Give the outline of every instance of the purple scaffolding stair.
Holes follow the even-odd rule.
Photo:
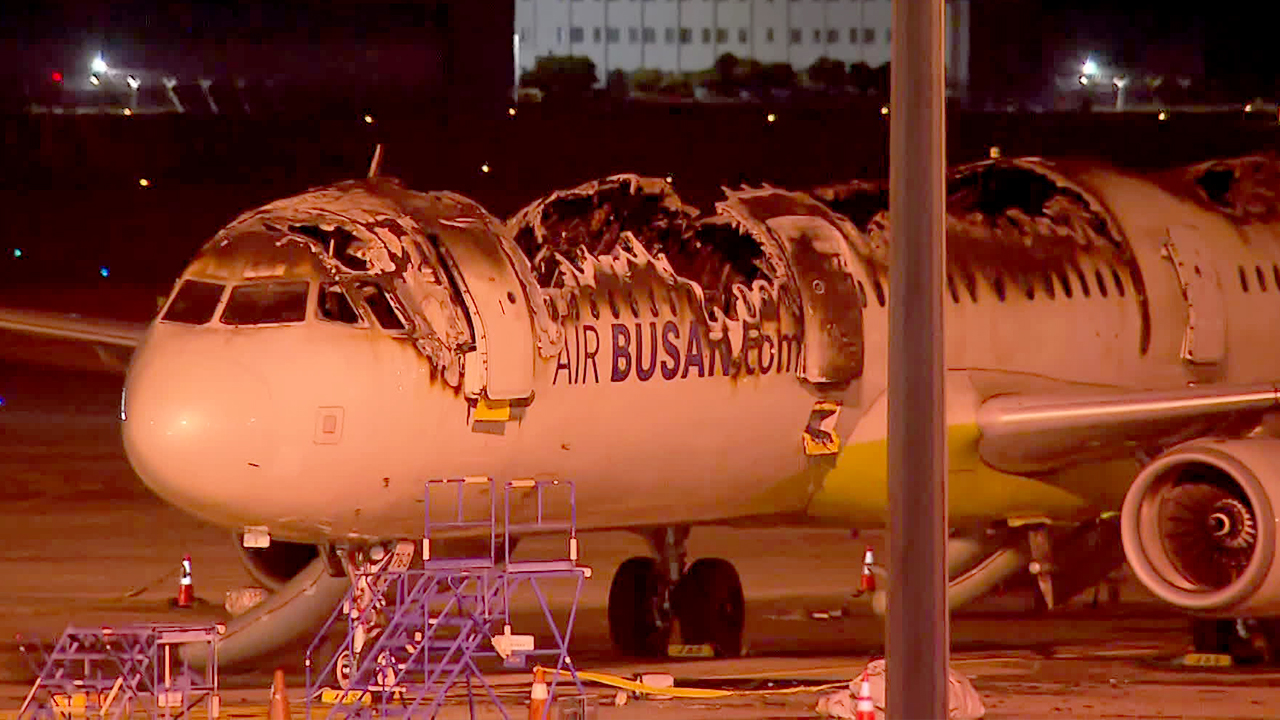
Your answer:
[[[504,717],[510,717],[496,691],[486,678],[486,671],[521,668],[538,661],[556,670],[549,679],[548,714],[560,679],[567,674],[580,694],[584,692],[567,650],[584,579],[590,577],[590,568],[579,564],[573,483],[555,480],[517,480],[499,483],[484,477],[428,481],[425,490],[424,530],[420,555],[407,569],[388,562],[369,572],[353,571],[353,586],[307,651],[308,718],[317,702],[316,712],[325,717],[365,720],[375,717],[434,718],[452,692],[463,695],[474,718],[478,695],[488,699]],[[520,595],[536,599],[549,643],[537,648],[532,634],[512,634],[512,599]],[[513,559],[514,539],[533,534],[563,536],[563,552],[552,558]],[[574,592],[563,624],[557,622],[541,584],[555,580],[573,580]],[[457,553],[441,556],[442,543],[461,540],[485,549],[459,557]],[[344,634],[338,650],[322,665],[319,657],[332,629]]]

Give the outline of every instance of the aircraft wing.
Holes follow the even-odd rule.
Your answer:
[[[87,318],[72,314],[20,309],[0,308],[0,335],[15,332],[46,340],[70,342],[91,348],[96,357],[87,364],[76,356],[60,351],[55,342],[42,345],[38,342],[29,344],[4,341],[4,356],[8,359],[19,359],[57,365],[68,365],[94,371],[125,373],[132,350],[139,344],[147,328],[147,323],[95,318]]]
[[[975,419],[980,433],[979,452],[986,463],[1009,472],[1029,474],[1045,472],[1086,461],[1156,453],[1172,444],[1213,433],[1239,436],[1258,426],[1266,412],[1280,410],[1280,387],[1272,383],[1246,385],[1204,385],[1175,390],[1149,391],[1118,391],[1084,395],[1002,395],[988,399],[980,405]]]
[[[85,318],[80,316],[29,310],[0,309],[0,329],[9,330],[42,337],[97,343],[132,349],[138,345],[146,329],[146,324],[114,320]]]

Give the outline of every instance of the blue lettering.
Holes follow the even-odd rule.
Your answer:
[[[657,364],[657,330],[656,323],[649,323],[649,363],[646,369],[644,362],[644,344],[642,327],[640,323],[635,324],[635,334],[636,350],[635,354],[636,374],[639,380],[648,381],[654,374]]]
[[[631,372],[632,362],[630,351],[631,336],[628,329],[624,324],[615,323],[611,325],[612,331],[612,363],[611,382],[620,382],[628,378]]]
[[[563,369],[566,373],[569,385],[575,383],[569,355],[568,341],[562,348],[557,357],[557,363],[553,377],[553,385],[558,384],[558,379]]]
[[[586,383],[585,365],[589,360],[595,383],[599,384],[599,376],[596,357],[600,347],[598,332],[594,325],[584,325],[582,329],[582,342],[583,356],[579,366],[581,378],[580,382]],[[594,343],[587,343],[588,338],[594,339]]]
[[[673,341],[679,339],[680,332],[678,327],[673,321],[666,321],[663,326],[662,334],[663,350],[667,357],[662,361],[661,369],[662,376],[666,381],[675,378],[680,369],[679,346]]]
[[[681,378],[688,378],[691,368],[696,366],[698,377],[705,377],[705,372],[703,356],[703,345],[701,328],[696,325],[691,325],[685,353],[685,360]]]
[[[773,366],[775,357],[774,346],[774,339],[766,334],[762,336],[759,355],[759,370],[762,375],[769,373]],[[769,351],[766,362],[766,357],[764,351],[765,347],[768,347]]]

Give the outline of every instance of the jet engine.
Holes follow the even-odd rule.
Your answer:
[[[277,591],[320,556],[320,549],[315,545],[277,541],[273,541],[267,548],[247,548],[243,546],[241,534],[237,533],[235,538],[241,559],[247,571],[256,582],[268,590]]]
[[[219,643],[218,655],[220,664],[229,666],[244,663],[284,647],[315,632],[330,615],[349,587],[346,576],[336,577],[331,573],[328,553],[313,545],[274,541],[266,548],[245,549],[236,537],[246,569],[252,577],[272,592],[266,600],[228,623],[226,632]],[[182,647],[182,658],[198,668],[203,664],[202,648],[198,645]]]
[[[1196,440],[1174,447],[1152,461],[1137,477],[1124,500],[1120,528],[1125,554],[1138,579],[1158,597],[1182,609],[1206,616],[1237,617],[1280,614],[1280,571],[1274,566],[1279,520],[1272,508],[1280,501],[1280,440],[1265,438],[1223,440]]]

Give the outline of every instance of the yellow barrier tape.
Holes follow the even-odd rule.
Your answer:
[[[637,693],[695,699],[709,699],[739,696],[787,695],[822,691],[837,688],[848,688],[849,682],[828,683],[823,685],[761,690],[730,690],[702,688],[659,687],[647,685],[615,675],[585,671],[577,671],[577,677],[581,680],[618,688]],[[571,677],[571,673],[566,670],[557,670],[550,668],[542,668],[545,672]]]

